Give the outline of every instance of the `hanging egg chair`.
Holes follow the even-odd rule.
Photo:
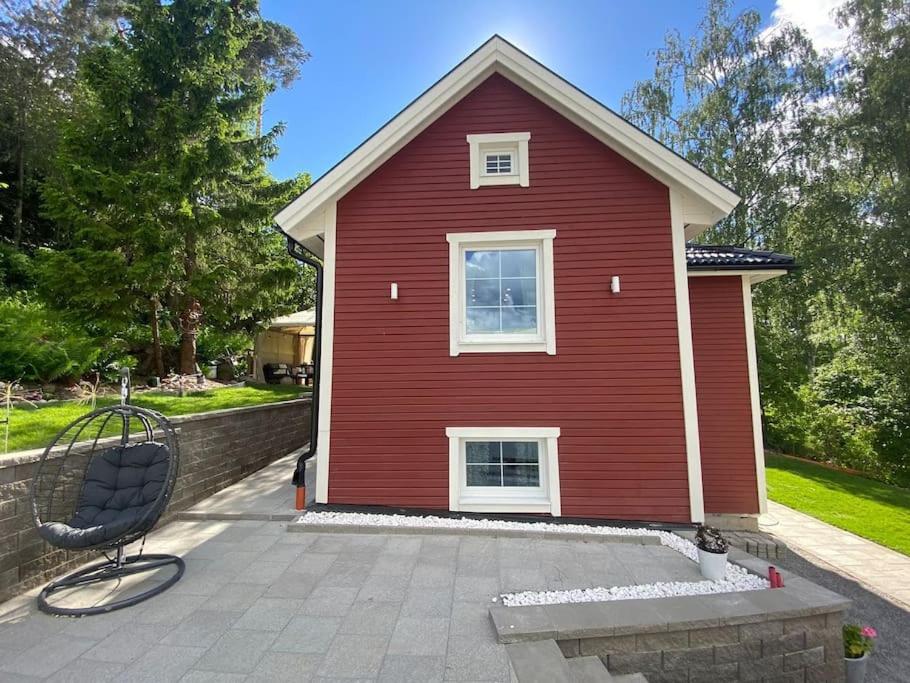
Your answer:
[[[98,409],[79,418],[63,429],[45,450],[36,466],[31,489],[32,513],[39,535],[52,546],[69,551],[98,550],[107,558],[46,585],[38,597],[39,609],[50,614],[80,616],[104,613],[134,605],[166,590],[180,579],[185,569],[183,559],[171,555],[142,553],[127,556],[124,549],[128,545],[145,537],[163,514],[174,488],[179,462],[179,450],[175,431],[167,419],[156,412],[128,404],[125,400],[119,405]],[[83,607],[66,607],[49,602],[50,596],[61,591],[107,582],[119,582],[130,576],[166,568],[171,564],[174,571],[166,580],[149,582],[150,588],[115,601]]]

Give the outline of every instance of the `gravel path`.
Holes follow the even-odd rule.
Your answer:
[[[910,612],[888,601],[866,589],[856,582],[837,573],[830,567],[817,560],[811,561],[791,549],[787,554],[787,560],[778,560],[779,564],[825,587],[851,599],[854,603],[847,617],[850,621],[871,625],[877,629],[879,636],[876,651],[869,662],[867,683],[904,683],[910,680]]]

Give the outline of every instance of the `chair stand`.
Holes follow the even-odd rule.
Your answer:
[[[137,604],[163,592],[176,583],[185,572],[185,564],[181,557],[165,554],[140,554],[124,557],[123,546],[118,546],[116,559],[108,559],[95,563],[48,584],[40,593],[37,600],[39,609],[48,614],[64,616],[85,616],[103,614]],[[95,606],[75,608],[58,607],[48,603],[48,598],[56,592],[81,586],[110,581],[118,581],[128,576],[158,569],[169,565],[175,565],[176,572],[166,580],[144,592],[113,602]]]

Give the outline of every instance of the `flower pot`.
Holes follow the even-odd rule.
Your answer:
[[[867,652],[862,657],[856,658],[845,658],[845,667],[846,683],[861,683],[865,680],[866,668],[869,656]]]
[[[724,580],[727,560],[727,553],[714,553],[698,548],[699,566],[702,576],[709,580],[717,581]]]

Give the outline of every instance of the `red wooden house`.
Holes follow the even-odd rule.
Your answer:
[[[322,503],[691,523],[722,514],[748,519],[765,509],[764,465],[751,305],[751,286],[793,268],[791,256],[686,243],[729,213],[741,199],[735,193],[499,37],[493,37],[277,214],[276,223],[295,241],[324,261],[319,398],[316,501]]]

